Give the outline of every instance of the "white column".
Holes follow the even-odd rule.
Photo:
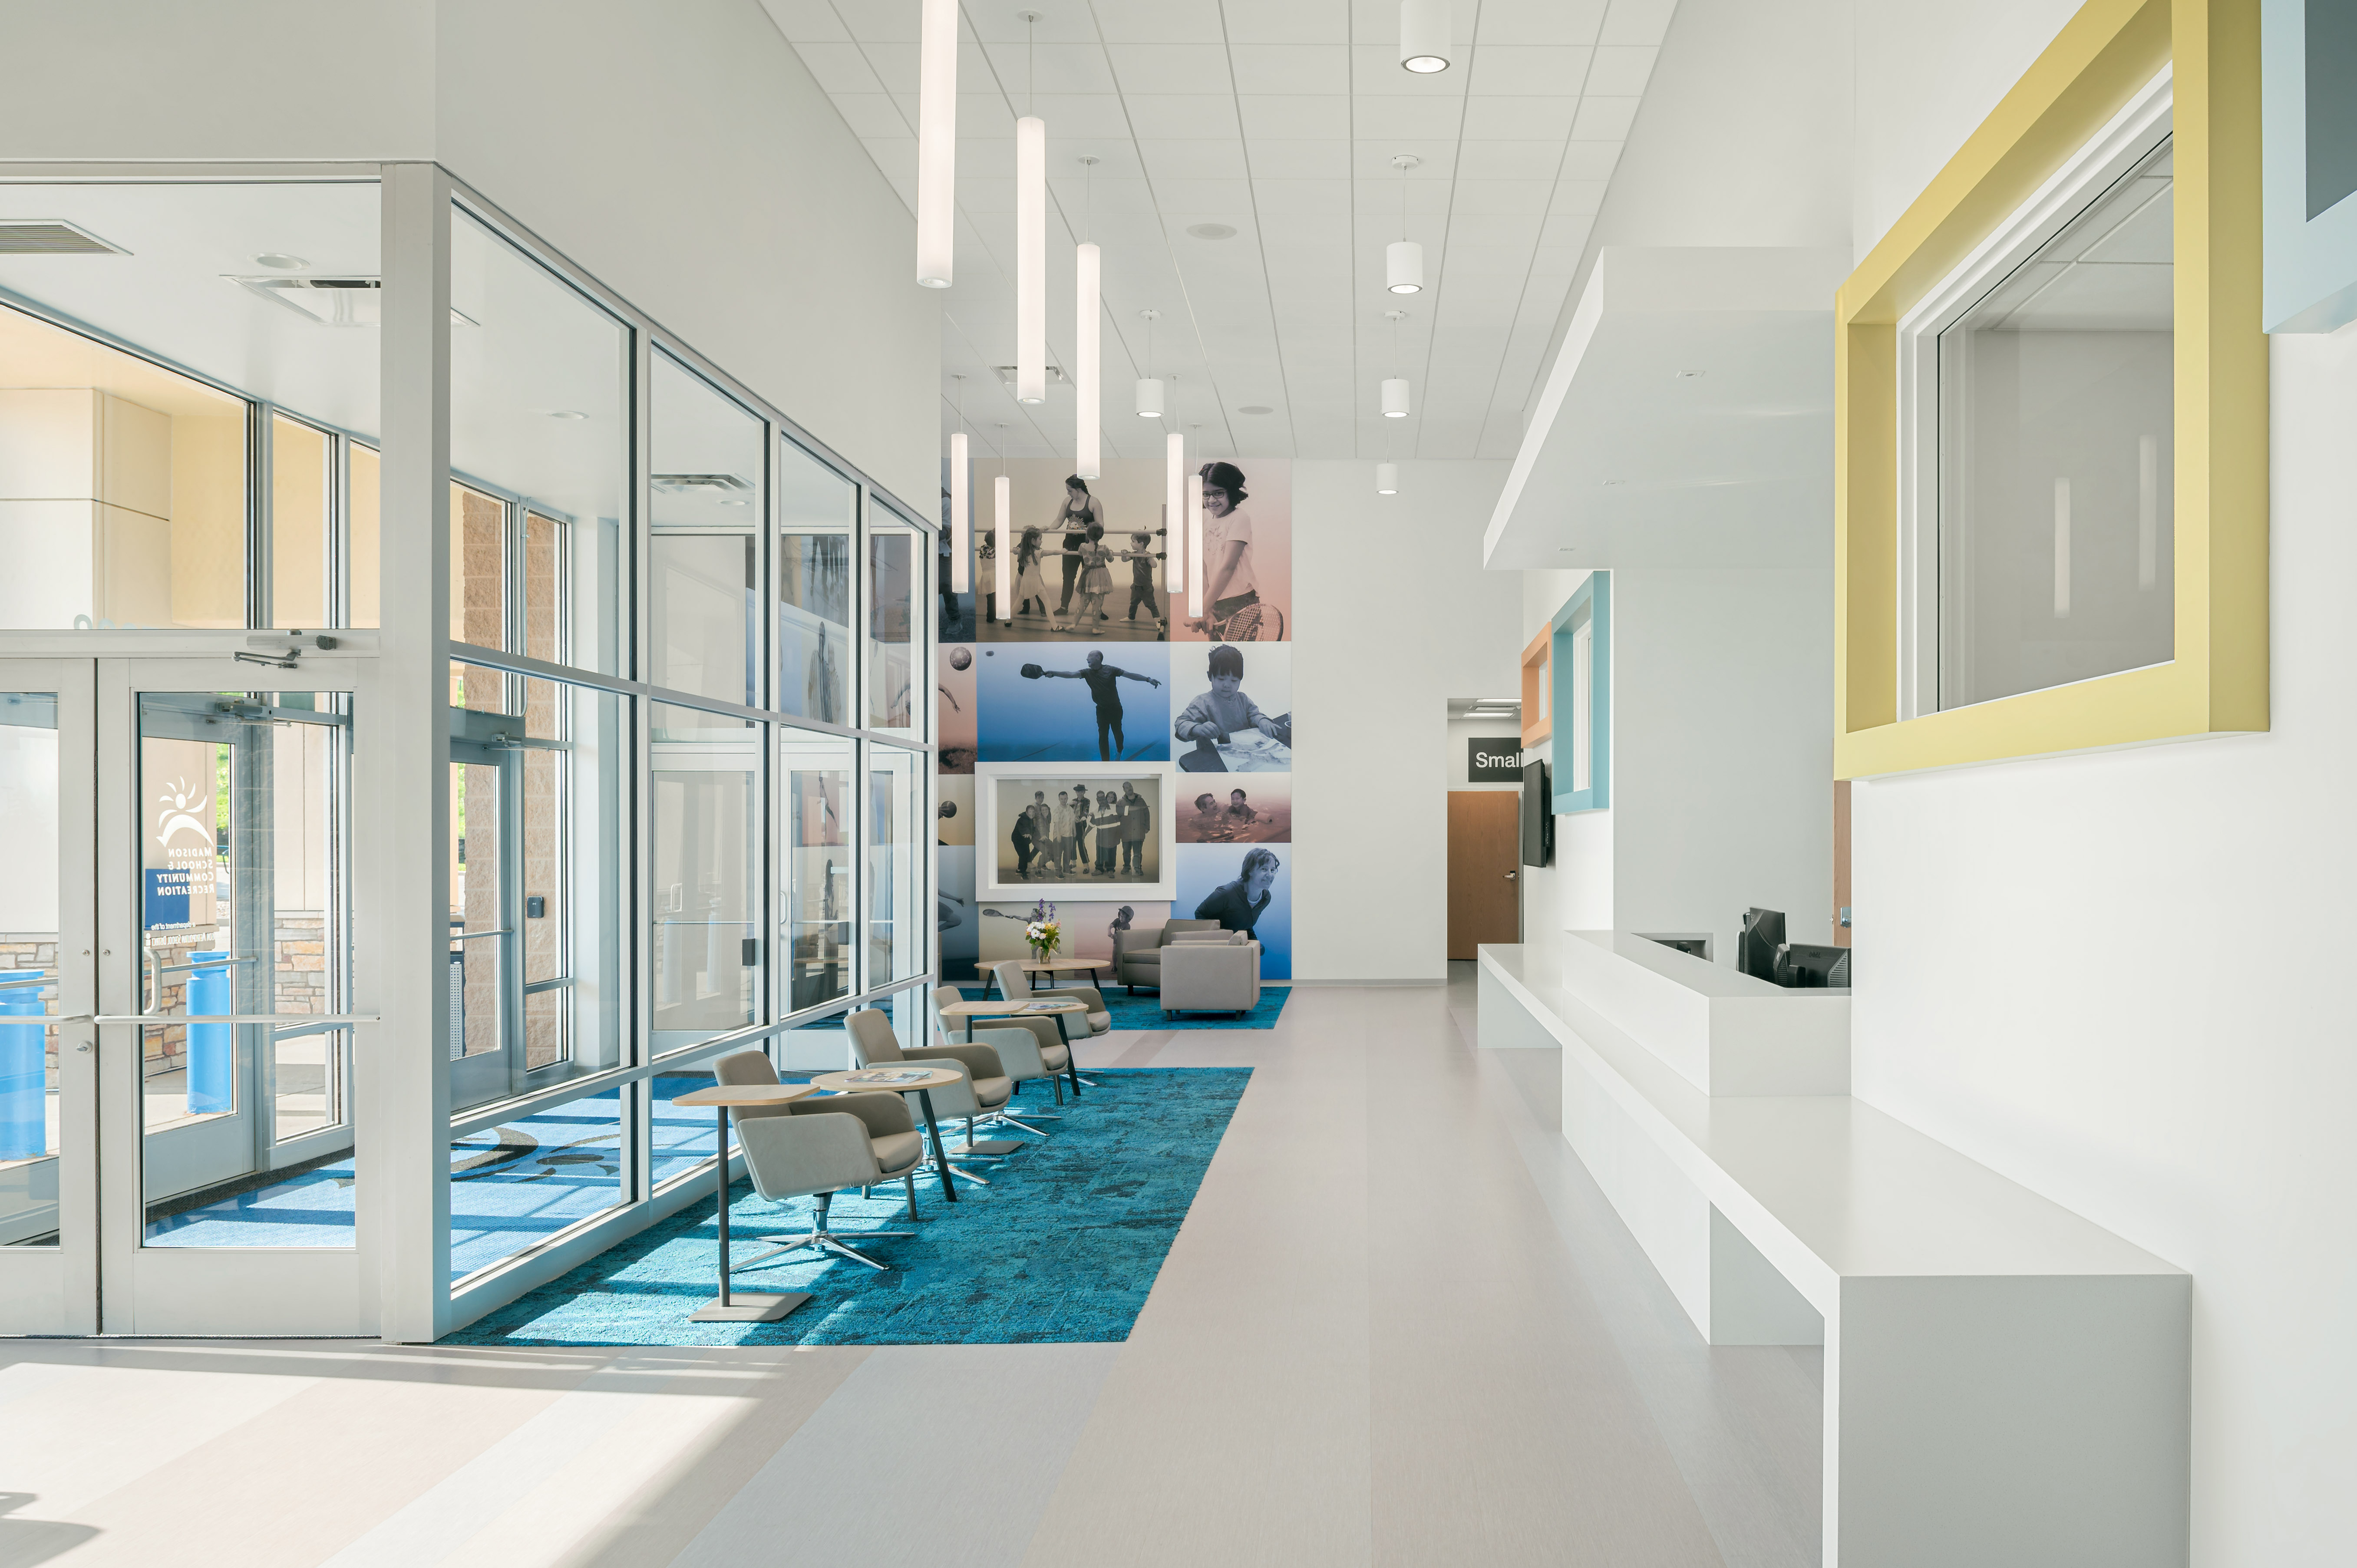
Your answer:
[[[376,1267],[382,1337],[400,1342],[429,1342],[447,1328],[449,1237],[447,918],[448,809],[447,670],[450,179],[434,164],[387,164],[382,177],[382,459],[380,733],[393,738],[381,756],[358,755],[353,765],[376,774],[383,815],[366,832],[382,846],[381,923],[357,933],[355,1007],[383,1018],[357,1051],[357,1146],[362,1255]]]

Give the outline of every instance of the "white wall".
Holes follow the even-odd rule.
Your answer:
[[[74,5],[11,4],[5,11],[8,87],[0,95],[0,156],[13,160],[121,160],[425,159],[434,156],[434,81],[436,6],[432,0],[216,0],[204,4],[157,5],[152,0],[78,0]]]
[[[1525,944],[1544,951],[1564,929],[1620,929],[1661,932],[1713,931],[1715,954],[1729,962],[1741,910],[1754,905],[1785,911],[1792,941],[1831,940],[1831,570],[1619,569],[1612,574],[1611,808],[1556,818],[1555,865],[1526,875]],[[1529,571],[1524,577],[1524,639],[1548,621],[1586,574]]]
[[[0,94],[0,156],[10,159],[436,160],[929,517],[938,494],[939,297],[909,281],[913,220],[756,0],[230,0],[178,5],[94,0],[68,5],[14,5],[8,12],[9,88]]]
[[[1851,0],[1675,0],[1675,12],[1561,311],[1545,362],[1551,362],[1601,246],[1839,247],[1850,241],[1848,164],[1851,115],[1853,10]],[[1907,71],[1901,80],[1937,73]]]
[[[1300,720],[1294,754],[1295,975],[1301,980],[1443,980],[1446,976],[1446,794],[1449,774],[1446,702],[1450,697],[1519,691],[1519,579],[1481,570],[1480,539],[1505,476],[1503,462],[1403,462],[1400,494],[1377,497],[1371,462],[1297,461],[1294,468],[1295,709]]]
[[[2194,1281],[2193,1563],[2200,1568],[2268,1568],[2349,1562],[2357,1530],[2357,1045],[2346,956],[2357,848],[2349,789],[2357,765],[2357,628],[2348,585],[2357,579],[2357,328],[2325,338],[2285,337],[2274,344],[2271,572],[2272,728],[2267,734],[2067,758],[2017,762],[1860,784],[1854,793],[1858,977],[1854,1075],[1858,1095],[2190,1271]],[[2011,1],[1967,9],[1914,3],[1876,8],[1860,38],[1858,247],[1870,245],[2072,13],[2070,5]]]
[[[1714,955],[1729,963],[1742,911],[1752,905],[1785,912],[1790,940],[1831,940],[1832,575],[1829,569],[1629,570],[1613,573],[1613,925],[1650,932],[1714,932]]]

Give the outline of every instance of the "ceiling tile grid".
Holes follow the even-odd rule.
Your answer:
[[[1073,390],[1054,374],[1045,404],[1018,405],[1000,371],[1014,360],[1014,119],[1028,112],[1048,124],[1049,362],[1064,367],[1074,344],[1072,245],[1089,238],[1103,248],[1103,420],[1106,456],[1153,456],[1175,427],[1207,456],[1512,457],[1544,350],[1649,81],[1675,0],[1452,0],[1452,68],[1419,76],[1397,64],[1398,0],[966,0],[960,27],[956,285],[943,295],[943,427],[970,427],[979,454],[1045,457],[1072,451]],[[903,200],[915,204],[918,0],[763,0],[764,5]],[[1411,296],[1385,292],[1384,247],[1404,236],[1423,244],[1426,287]],[[1130,382],[1148,373],[1174,381],[1168,420],[1135,418]],[[1377,383],[1394,373],[1410,379],[1415,412],[1405,420],[1381,416]]]

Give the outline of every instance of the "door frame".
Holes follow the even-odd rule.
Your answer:
[[[97,1052],[94,1026],[98,964],[95,890],[90,872],[97,830],[95,712],[96,664],[91,658],[0,657],[0,691],[55,693],[59,739],[58,824],[59,885],[58,993],[51,1019],[59,1032],[58,1241],[52,1246],[0,1247],[0,1335],[91,1335],[99,1331]]]
[[[370,1098],[358,1092],[359,1060],[374,1047],[378,1019],[367,993],[372,967],[350,954],[353,1011],[322,1017],[349,1026],[353,1043],[347,1103],[359,1183],[351,1248],[177,1248],[144,1246],[145,1204],[140,1191],[145,1134],[139,1064],[145,1006],[138,867],[139,693],[273,689],[348,693],[352,698],[346,768],[345,854],[351,933],[381,931],[378,845],[366,826],[382,820],[371,761],[386,754],[378,739],[384,719],[375,697],[376,661],[361,653],[305,651],[283,674],[235,658],[236,649],[202,657],[192,648],[178,656],[111,656],[97,660],[95,686],[97,791],[91,827],[99,946],[95,1023],[97,1229],[96,1332],[112,1335],[369,1335],[379,1316],[370,1262],[374,1201],[363,1194],[372,1176],[371,1147],[383,1144]]]

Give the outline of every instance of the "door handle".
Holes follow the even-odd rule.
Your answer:
[[[1505,879],[1512,880],[1517,878],[1518,873],[1511,871],[1502,875]]]

